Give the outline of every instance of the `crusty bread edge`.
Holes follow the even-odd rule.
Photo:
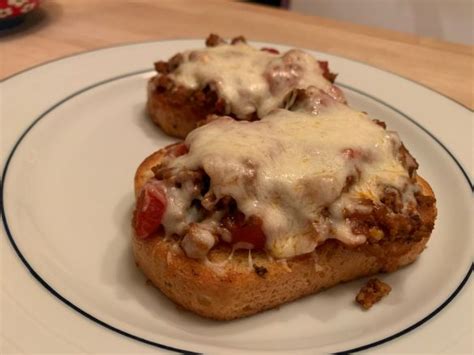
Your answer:
[[[335,240],[331,240],[321,245],[312,253],[282,261],[271,260],[264,252],[252,252],[249,259],[248,251],[239,250],[227,261],[231,252],[229,247],[221,247],[211,251],[208,262],[198,261],[187,257],[180,248],[177,241],[160,235],[155,235],[144,240],[132,237],[133,251],[136,263],[150,281],[175,303],[201,316],[218,320],[228,320],[248,316],[333,286],[339,283],[382,272],[393,271],[414,261],[423,250],[429,238],[424,238],[418,241],[396,241],[374,244],[366,244],[353,249]],[[158,163],[165,153],[163,149],[154,153],[143,161],[137,170],[135,177],[135,191],[137,195],[146,181],[153,176],[150,169]],[[432,189],[424,179],[419,176],[418,181],[424,194],[434,196]],[[255,271],[254,266],[265,268],[265,272],[259,276]],[[435,219],[436,213],[435,207],[427,218]]]
[[[205,119],[208,113],[206,112],[201,112],[190,103],[184,103],[176,104],[173,100],[173,94],[167,92],[161,93],[156,92],[154,81],[158,77],[152,77],[148,83],[147,90],[147,102],[146,107],[148,115],[154,123],[158,125],[166,134],[174,137],[184,139],[188,133],[197,127],[197,123]]]

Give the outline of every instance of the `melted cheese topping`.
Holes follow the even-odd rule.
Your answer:
[[[256,49],[244,43],[240,43],[233,45],[225,44],[205,49],[188,51],[183,53],[184,60],[173,73],[169,75],[174,81],[190,89],[200,89],[209,84],[218,92],[219,96],[227,102],[226,114],[234,113],[239,119],[250,119],[252,113],[256,112],[261,118],[273,109],[284,106],[289,94],[296,88],[305,88],[309,86],[314,86],[324,91],[337,100],[344,101],[343,94],[322,76],[323,72],[318,63],[312,56],[300,50],[291,50],[286,53],[279,55]]]
[[[173,160],[169,167],[179,170],[184,169],[194,170],[201,168],[209,175],[211,183],[210,189],[218,199],[228,195],[234,198],[240,210],[248,217],[252,215],[261,218],[263,231],[266,236],[266,249],[275,257],[284,258],[311,252],[320,243],[328,238],[336,238],[346,244],[357,245],[365,242],[366,236],[353,234],[350,226],[343,216],[343,211],[361,208],[360,199],[367,198],[377,202],[385,186],[389,185],[405,192],[404,200],[414,201],[414,190],[404,188],[410,183],[408,173],[396,157],[401,143],[397,135],[380,127],[363,113],[355,111],[342,104],[335,104],[325,108],[316,115],[302,111],[295,112],[279,109],[259,121],[251,122],[220,118],[191,132],[185,140],[190,152]],[[164,220],[174,220],[167,209]],[[349,188],[346,182],[351,176],[355,180]],[[189,206],[190,200],[180,204]],[[181,210],[180,217],[187,212]]]

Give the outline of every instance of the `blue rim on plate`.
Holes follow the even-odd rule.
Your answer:
[[[155,342],[132,334],[115,327],[101,320],[82,309],[61,295],[39,275],[29,263],[17,245],[15,239],[10,230],[5,212],[4,195],[4,186],[9,166],[18,147],[26,136],[34,127],[39,122],[54,110],[71,99],[85,92],[105,84],[132,76],[152,71],[149,69],[144,69],[127,73],[94,83],[75,92],[60,100],[45,111],[33,121],[27,129],[23,132],[14,145],[7,159],[2,175],[0,201],[3,225],[9,240],[17,255],[31,274],[42,285],[53,295],[65,304],[85,317],[106,328],[129,338],[163,349],[180,353],[197,354],[196,352],[178,348]],[[461,282],[449,297],[445,301],[426,316],[417,322],[406,328],[394,334],[371,343],[337,353],[342,353],[362,351],[387,342],[399,337],[415,329],[432,318],[448,305],[457,295],[465,285],[474,269],[474,264],[471,264],[469,269]],[[401,111],[380,99],[360,90],[348,85],[338,82],[338,85],[352,91],[356,92],[373,100],[396,112],[419,128],[438,144],[450,156],[462,173],[473,192],[473,186],[467,173],[453,153],[434,135],[422,125]]]

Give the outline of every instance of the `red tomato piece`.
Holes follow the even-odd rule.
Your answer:
[[[164,188],[159,180],[152,179],[145,184],[137,200],[136,207],[134,212],[133,225],[137,238],[144,239],[148,237],[159,228],[163,215],[165,211],[167,202]]]
[[[243,242],[247,243],[252,244],[254,249],[263,249],[265,246],[266,238],[262,230],[262,222],[259,218],[251,216],[244,224],[240,225],[236,225],[231,229],[232,237],[232,243],[234,244],[239,242]]]

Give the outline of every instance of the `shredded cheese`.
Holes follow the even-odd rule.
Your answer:
[[[292,112],[280,109],[274,111],[259,121],[251,122],[220,118],[191,132],[185,140],[190,152],[170,162],[170,167],[177,170],[186,169],[192,170],[203,169],[210,178],[212,191],[218,200],[226,195],[234,198],[240,210],[247,216],[258,216],[262,221],[262,228],[266,238],[266,250],[275,258],[287,258],[311,252],[326,239],[334,238],[350,245],[358,245],[365,242],[366,236],[353,234],[350,226],[343,216],[343,211],[365,208],[358,203],[362,197],[377,201],[382,192],[382,187],[389,185],[404,191],[403,201],[413,201],[415,189],[403,189],[409,182],[408,173],[397,157],[401,142],[396,134],[385,130],[376,124],[365,114],[338,103],[334,103],[320,110],[317,115],[302,111]],[[164,221],[165,229],[172,228],[165,224],[187,213],[173,208],[165,212]],[[185,195],[181,193],[179,206],[191,205]],[[353,184],[347,187],[348,178],[353,178]],[[172,201],[176,201],[176,196],[171,196]]]
[[[342,92],[323,76],[323,71],[315,58],[303,51],[294,49],[279,55],[259,50],[244,43],[239,43],[232,45],[224,44],[214,47],[183,52],[183,62],[169,75],[176,83],[191,89],[201,89],[207,85],[211,86],[227,104],[226,114],[234,114],[240,119],[249,119],[252,113],[257,113],[261,118],[275,108],[283,107],[292,91],[296,88],[317,87],[340,101],[345,101]]]

